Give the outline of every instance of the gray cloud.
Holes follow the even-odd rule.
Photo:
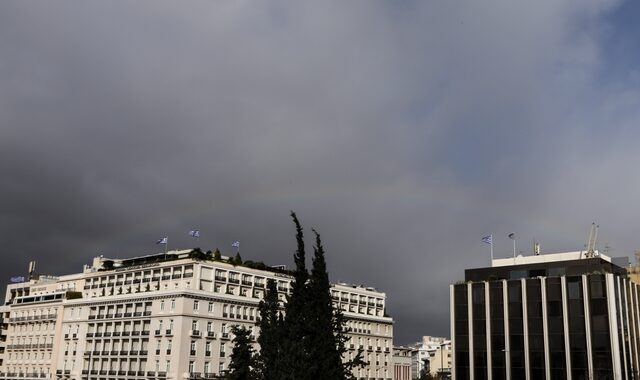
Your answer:
[[[607,74],[612,64],[603,52],[609,31],[620,27],[609,18],[621,4],[611,0],[551,1],[518,4],[503,1],[378,3],[372,2],[191,2],[187,5],[156,1],[121,4],[95,2],[3,3],[0,7],[0,242],[6,262],[0,270],[3,279],[24,270],[28,258],[37,258],[41,270],[59,274],[76,271],[94,255],[127,256],[152,252],[155,239],[168,233],[172,247],[190,246],[186,230],[201,228],[203,247],[228,249],[230,240],[241,239],[243,256],[273,263],[291,263],[294,241],[288,210],[295,209],[307,227],[317,227],[325,239],[332,279],[372,285],[387,292],[390,313],[395,317],[397,342],[416,341],[421,334],[448,335],[448,284],[462,278],[464,269],[488,264],[488,251],[478,241],[483,234],[495,233],[497,254],[508,255],[511,248],[505,234],[516,230],[522,250],[535,235],[549,251],[581,249],[594,218],[602,225],[601,236],[617,255],[631,255],[636,245],[633,225],[640,182],[634,176],[640,96],[637,90],[637,69]]]

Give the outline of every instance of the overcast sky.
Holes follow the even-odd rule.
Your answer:
[[[291,266],[295,242],[289,210],[295,210],[308,231],[314,226],[324,237],[331,280],[371,285],[387,293],[387,311],[395,318],[395,343],[415,342],[423,335],[449,335],[448,285],[464,278],[464,269],[489,265],[489,250],[480,237],[493,233],[497,257],[510,256],[509,232],[516,232],[518,249],[529,255],[534,236],[545,253],[581,249],[587,241],[591,221],[600,223],[599,246],[614,256],[631,256],[640,245],[638,230],[640,215],[640,30],[638,1],[595,0],[375,1],[201,1],[180,2],[18,1],[0,3],[0,278],[4,285],[11,276],[25,274],[29,259],[37,260],[38,271],[56,275],[77,272],[95,256],[126,257],[157,252],[156,239],[169,235],[169,248],[195,247],[186,231],[201,229],[201,247],[231,253],[230,242],[239,239],[243,258]]]

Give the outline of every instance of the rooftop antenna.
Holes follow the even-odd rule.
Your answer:
[[[36,265],[36,261],[35,260],[29,262],[29,269],[28,267],[29,273],[29,280],[31,280],[34,278],[34,274]]]
[[[596,256],[596,251],[595,253],[596,248],[597,238],[599,226],[595,224],[595,222],[591,225],[587,247],[587,251],[585,257],[588,258],[592,258]]]

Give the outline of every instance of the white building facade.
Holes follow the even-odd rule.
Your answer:
[[[412,355],[413,349],[409,347],[395,346],[393,349],[393,365],[394,369],[393,380],[412,380],[411,370],[412,360]]]
[[[227,370],[233,345],[230,327],[242,324],[252,330],[254,340],[259,333],[255,323],[258,316],[257,306],[264,294],[268,278],[277,281],[280,299],[284,301],[292,280],[289,274],[269,268],[256,269],[241,265],[235,266],[223,261],[199,260],[188,250],[122,260],[112,260],[99,257],[81,273],[55,277],[42,276],[24,283],[8,285],[4,306],[0,309],[6,326],[2,332],[6,342],[0,342],[0,379],[196,379],[217,378]],[[355,375],[361,379],[392,379],[392,356],[393,320],[385,314],[386,295],[371,288],[336,283],[331,290],[334,304],[342,309],[346,318],[349,338],[349,358],[354,356],[359,348],[363,348],[368,367],[357,369]]]
[[[451,342],[447,337],[423,336],[421,341],[411,345],[413,349],[412,354],[412,377],[415,379],[419,378],[423,370],[425,370],[434,376],[441,374],[448,376],[451,372]]]

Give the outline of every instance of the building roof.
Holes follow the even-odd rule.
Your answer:
[[[529,256],[518,256],[513,258],[493,259],[491,267],[469,269],[465,270],[465,281],[513,280],[517,279],[543,277],[570,276],[594,273],[612,273],[626,276],[626,269],[613,263],[611,258],[597,251],[590,255],[583,251],[557,253]]]

